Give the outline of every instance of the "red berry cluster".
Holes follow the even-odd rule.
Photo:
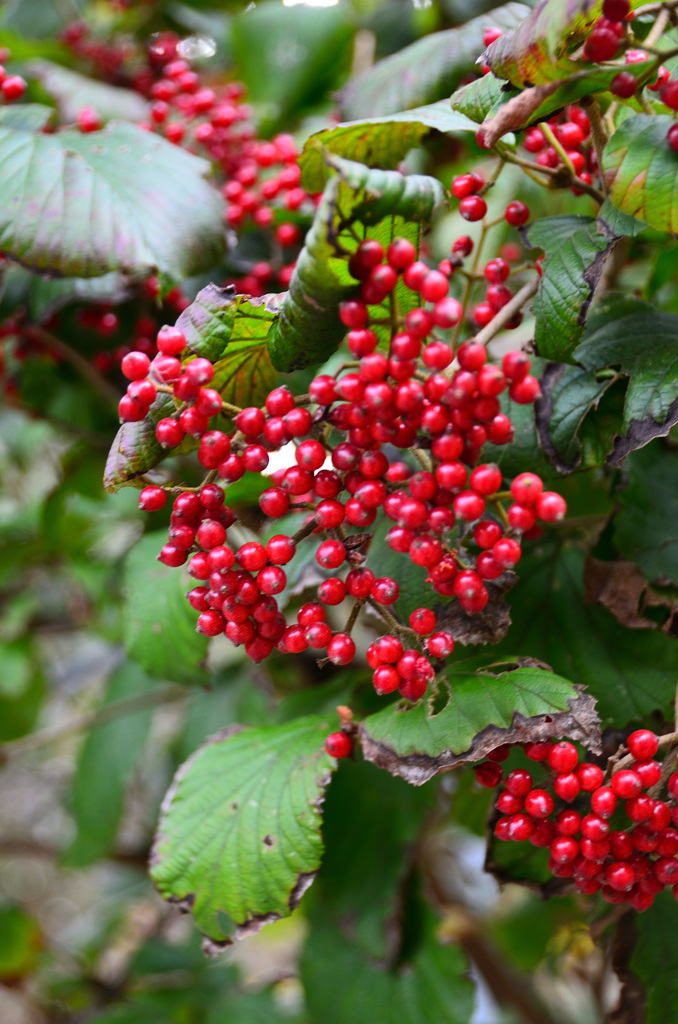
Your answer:
[[[186,338],[178,327],[163,327],[157,337],[158,353],[152,361],[141,351],[126,354],[121,367],[131,382],[119,408],[123,421],[143,420],[159,391],[174,396],[176,411],[156,424],[156,436],[163,447],[176,447],[187,434],[199,440],[198,459],[209,475],[197,491],[182,490],[174,500],[168,542],[158,557],[166,564],[179,567],[191,557],[188,571],[201,583],[187,597],[198,613],[198,631],[210,635],[224,633],[258,662],[275,649],[289,653],[321,649],[334,665],[348,665],[357,652],[350,632],[360,609],[367,602],[389,628],[367,651],[376,690],[418,700],[435,674],[431,660],[448,656],[455,644],[451,634],[438,630],[434,609],[422,606],[404,624],[388,609],[399,599],[398,583],[367,566],[371,537],[366,531],[380,516],[392,521],[385,543],[427,570],[433,593],[456,600],[469,615],[482,611],[489,600],[485,582],[496,579],[520,561],[522,536],[534,532],[537,519],[553,523],[565,514],[565,502],[531,473],[520,474],[503,493],[501,470],[491,463],[477,464],[485,441],[503,445],[512,439],[512,426],[498,399],[504,389],[516,403],[532,403],[539,393],[539,383],[529,374],[530,360],[522,351],[505,354],[501,367],[488,362],[484,345],[468,340],[455,351],[440,333],[458,324],[463,308],[449,293],[449,277],[417,260],[413,244],[396,238],[385,252],[378,241],[362,241],[348,265],[359,286],[359,297],[342,303],[339,314],[348,331],[347,346],[356,361],[335,373],[315,376],[307,395],[296,399],[285,386],[271,390],[262,409],[229,407],[210,385],[215,371],[211,361],[186,352]],[[298,511],[299,529],[230,549],[226,534],[234,519],[221,486],[267,469],[269,453],[293,442],[294,464],[273,474],[258,503],[271,520]],[[303,605],[289,624],[275,601],[286,585],[285,567],[306,538],[316,545],[315,562],[331,575],[317,586],[317,600]],[[348,598],[355,602],[344,630],[336,631],[328,624],[326,609]],[[389,349],[379,349],[377,331],[383,322],[383,301],[390,295],[393,303]],[[395,290],[399,281],[424,303],[400,317]],[[155,511],[166,503],[166,490],[152,485],[141,492],[140,507]],[[211,428],[211,418],[222,413],[233,417],[234,433]]]
[[[487,761],[474,767],[479,783],[492,789],[504,783],[494,805],[500,814],[493,827],[496,838],[507,841],[526,841],[549,850],[549,869],[557,878],[572,879],[574,889],[585,894],[600,893],[610,903],[630,903],[637,911],[650,908],[656,894],[669,885],[678,900],[678,828],[678,770],[667,776],[661,763],[654,759],[661,745],[658,737],[646,728],[633,732],[628,738],[624,758],[613,758],[606,774],[597,764],[581,761],[576,747],[568,741],[528,743],[522,747],[528,758],[541,766],[543,777],[535,781],[534,772],[519,767],[508,772],[504,779],[500,762],[510,754],[508,745],[492,751]]]

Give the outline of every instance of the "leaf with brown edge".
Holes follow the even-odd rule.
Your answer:
[[[594,372],[577,366],[570,366],[560,363],[548,363],[540,379],[541,393],[535,405],[535,419],[539,445],[560,473],[570,473],[582,464],[584,453],[580,431],[590,412],[598,409],[603,397],[616,380],[612,376],[598,382]],[[606,447],[594,464],[603,464],[612,444]]]
[[[584,42],[602,12],[603,0],[543,0],[512,31],[501,36],[483,53],[479,61],[488,65],[496,76],[507,79],[517,87],[527,87],[570,77],[579,71],[590,71],[594,66],[589,61],[575,60],[571,56]],[[630,9],[634,10],[643,4],[645,0],[630,0]]]
[[[524,90],[504,103],[493,115],[482,122],[476,137],[482,138],[484,148],[489,149],[493,147],[497,141],[509,132],[517,131],[534,119],[536,112],[550,95],[554,93],[561,83],[557,81]]]
[[[215,735],[180,767],[164,800],[151,858],[150,876],[164,898],[190,910],[205,939],[205,952],[216,953],[235,941],[257,932],[263,925],[291,914],[317,873],[323,848],[320,826],[324,792],[337,762],[324,752],[324,740],[331,727],[329,720],[314,714],[280,725],[251,728],[233,726]]]
[[[569,736],[596,752],[600,749],[599,719],[595,711],[595,699],[577,686],[538,663],[509,657],[493,662],[491,654],[450,663],[438,677],[429,698],[412,705],[405,701],[398,702],[367,718],[360,724],[360,738],[366,759],[415,785],[421,785],[436,775],[484,758],[490,750],[503,744],[539,741],[554,737]]]
[[[511,622],[509,609],[503,595],[517,582],[518,576],[508,569],[495,581],[483,581],[488,594],[488,603],[482,611],[469,615],[464,610],[456,599],[444,605],[433,605],[437,618],[437,628],[449,632],[456,641],[464,645],[491,644],[497,643],[505,637]]]

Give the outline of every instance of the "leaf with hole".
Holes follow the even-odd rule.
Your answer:
[[[361,722],[360,735],[364,754],[367,759],[418,786],[441,772],[481,759],[491,750],[505,743],[540,741],[552,736],[568,735],[594,750],[599,750],[599,724],[593,699],[566,679],[537,664],[524,664],[520,658],[493,658],[492,654],[453,662],[438,676],[429,698],[413,705],[399,701]]]
[[[312,881],[319,866],[323,845],[320,831],[323,796],[336,762],[324,752],[324,741],[331,723],[320,716],[308,716],[286,724],[253,728],[231,727],[215,735],[180,768],[165,799],[151,858],[151,877],[164,898],[190,908],[196,923],[206,937],[207,949],[214,952],[235,940],[254,934],[265,924],[290,914]]]

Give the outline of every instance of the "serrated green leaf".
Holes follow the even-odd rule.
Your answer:
[[[611,203],[621,212],[639,219],[660,231],[676,233],[678,229],[678,205],[676,198],[678,187],[678,157],[666,140],[667,132],[675,122],[667,115],[638,114],[623,121],[607,143],[603,155],[603,169]]]
[[[589,370],[607,367],[620,367],[622,372],[629,376],[622,423],[623,435],[615,440],[611,463],[618,466],[630,452],[642,447],[657,436],[665,436],[678,421],[678,315],[658,312],[638,312],[609,322],[594,331],[587,331],[582,341],[573,354],[573,359]]]
[[[648,225],[635,217],[622,212],[615,207],[609,196],[604,201],[598,212],[597,219],[601,233],[613,235],[619,238],[624,237],[634,237],[644,231]]]
[[[473,984],[469,979],[466,958],[458,945],[451,944],[444,946],[437,940],[431,915],[424,913],[425,921],[417,921],[417,942],[413,953],[404,964],[391,968],[366,957],[363,949],[330,921],[316,920],[302,953],[301,972],[307,1003],[312,1019],[327,1024],[372,1024],[376,1021],[403,1024],[422,1024],[426,1021],[434,1021],[438,1024],[468,1024],[473,1011]]]
[[[496,40],[483,54],[483,60],[498,77],[507,79],[520,88],[540,84],[572,76],[575,72],[590,70],[590,62],[573,60],[569,57],[585,40],[594,24],[601,15],[603,0],[543,0],[515,29]],[[642,5],[643,0],[630,0],[631,11]]]
[[[188,683],[205,683],[206,677],[202,664],[207,648],[207,638],[196,632],[196,616],[184,596],[186,591],[192,588],[193,582],[184,569],[170,568],[156,561],[156,557],[167,539],[166,533],[159,531],[143,536],[128,554],[125,564],[124,587],[125,595],[123,637],[129,656],[152,676],[172,681]]]
[[[417,241],[421,224],[429,219],[434,205],[443,199],[442,187],[436,179],[419,175],[402,175],[395,171],[371,169],[355,162],[328,155],[326,159],[333,172],[324,192],[303,249],[298,258],[290,285],[269,334],[269,347],[274,367],[286,372],[323,361],[334,352],[346,330],[338,315],[338,304],[356,293],[357,284],[347,271],[348,260],[363,237],[376,237],[387,245],[394,234],[407,234],[402,227],[409,221]]]
[[[133,124],[112,123],[100,132],[86,133],[70,130],[51,135],[0,127],[0,189],[4,199],[0,215],[0,247],[9,256],[30,267],[67,276],[94,277],[118,270],[142,277],[157,269],[166,282],[175,281],[215,265],[223,252],[225,241],[222,216],[223,199],[203,178],[209,169],[208,163]]]
[[[618,511],[613,520],[613,543],[623,557],[635,562],[651,581],[666,579],[678,584],[678,537],[675,532],[678,519],[678,460],[674,451],[665,447],[659,442],[654,442],[641,453],[630,455],[625,467],[629,479],[616,492]]]
[[[513,622],[506,638],[494,651],[497,658],[516,650],[547,663],[558,673],[584,686],[597,701],[597,709],[604,724],[623,728],[629,721],[641,719],[657,709],[667,714],[672,706],[676,682],[676,641],[658,631],[630,630],[623,626],[605,608],[585,602],[583,579],[585,553],[575,544],[546,540],[526,549],[518,568],[520,578],[508,597]]]
[[[521,735],[536,737],[569,735],[595,747],[598,742],[598,720],[593,709],[594,702],[566,679],[540,667],[518,667],[520,659],[495,659],[489,654],[482,657],[452,662],[438,678],[432,696],[413,705],[398,702],[363,720],[359,729],[365,758],[418,786],[449,768],[484,758],[489,750],[506,742],[518,742]]]
[[[359,118],[385,115],[434,102],[450,95],[465,75],[477,71],[476,60],[484,47],[483,36],[485,29],[495,26],[505,30],[511,29],[529,14],[529,8],[519,3],[507,3],[491,12],[472,19],[461,27],[431,34],[379,62],[350,82],[340,97],[340,107],[343,118],[354,120]]]
[[[149,104],[140,93],[122,87],[101,82],[46,60],[32,60],[26,66],[27,77],[37,79],[47,94],[55,100],[62,120],[66,122],[75,122],[78,112],[85,106],[92,107],[104,122],[116,118],[136,123],[146,120],[149,112]]]
[[[505,82],[491,74],[487,74],[461,87],[452,95],[450,102],[452,109],[465,115],[477,125],[486,119],[494,109],[499,107],[509,99],[519,94],[518,90],[510,89]]]
[[[451,109],[447,99],[436,103],[385,116],[341,123],[331,128],[324,129],[311,135],[305,144],[299,162],[302,169],[302,185],[311,193],[323,191],[328,178],[328,170],[323,154],[325,150],[368,166],[384,169],[395,168],[411,149],[419,144],[422,138],[432,130],[446,133],[460,131],[475,131],[476,125],[468,117]]]
[[[607,255],[616,239],[599,233],[595,219],[577,215],[563,215],[541,218],[530,225],[522,232],[529,246],[542,249],[545,255],[538,291],[532,306],[536,321],[535,332],[535,346],[542,357],[561,362],[571,362],[573,351],[583,331],[589,306]]]
[[[324,740],[331,725],[319,716],[309,716],[284,725],[224,731],[198,750],[178,771],[164,804],[152,856],[151,876],[163,897],[189,904],[199,929],[217,946],[257,931],[264,924],[290,914],[313,879],[319,865],[323,847],[320,826],[322,798],[336,762],[324,752]]]
[[[123,808],[124,795],[131,772],[148,735],[152,714],[151,708],[143,708],[127,715],[96,726],[89,731],[79,754],[75,776],[73,781],[71,809],[76,827],[76,834],[65,855],[66,865],[81,868],[106,855],[113,848]],[[149,691],[157,685],[140,667],[129,661],[115,672],[107,684],[102,706]]]

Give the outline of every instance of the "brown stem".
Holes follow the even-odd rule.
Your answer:
[[[175,684],[168,684],[150,692],[136,695],[75,716],[66,723],[54,726],[50,726],[26,736],[0,745],[0,764],[11,758],[54,743],[85,730],[145,709],[186,699],[192,696],[194,691]]]
[[[490,323],[479,332],[472,340],[478,343],[485,345],[494,338],[530,298],[536,294],[540,278],[536,277],[523,286],[513,297],[495,316]]]
[[[297,544],[306,537],[313,533],[316,528],[317,528],[318,524],[314,517],[312,518],[294,534],[290,538],[294,544]]]
[[[350,635],[366,599],[357,599],[352,608],[349,616],[344,627],[343,633]]]
[[[103,399],[117,411],[120,395],[116,388],[108,381],[102,375],[92,364],[69,345],[42,327],[32,326],[24,329],[24,333],[27,337],[35,339],[40,345],[53,349],[81,375],[99,394]]]

